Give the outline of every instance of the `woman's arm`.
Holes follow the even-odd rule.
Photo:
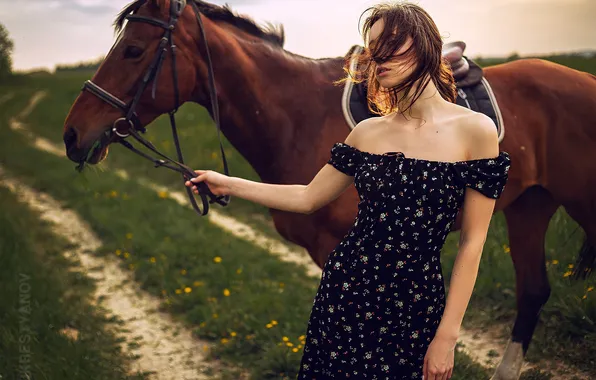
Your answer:
[[[208,170],[197,170],[198,177],[186,183],[196,194],[196,183],[205,181],[215,195],[229,195],[238,197],[275,209],[292,212],[310,214],[339,197],[353,182],[353,177],[343,173],[329,164],[325,164],[314,177],[308,185],[292,184],[272,184],[253,181],[237,177],[229,177],[217,172]],[[345,143],[353,146],[357,145],[356,138],[360,126],[371,122],[367,119],[357,125],[345,139]]]
[[[235,196],[272,208],[285,211],[308,214],[313,212],[337,198],[353,181],[353,177],[348,176],[340,172],[327,163],[317,174],[308,185],[289,185],[271,184],[252,181],[236,177],[230,177],[229,182],[229,194]]]
[[[452,273],[445,309],[436,335],[453,341],[454,346],[458,337],[463,318],[473,291],[478,271],[481,256],[495,204],[495,199],[490,198],[471,188],[466,188],[462,213],[462,224],[460,234],[459,247]],[[470,125],[467,132],[471,140],[469,152],[472,159],[496,157],[499,153],[498,139],[494,123],[482,114],[477,117],[471,118],[475,125]]]

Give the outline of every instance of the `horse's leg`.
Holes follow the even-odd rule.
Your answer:
[[[550,287],[547,276],[545,261],[545,237],[549,222],[559,205],[555,202],[547,191],[540,187],[534,186],[525,191],[521,196],[504,210],[508,226],[511,254],[516,273],[517,317],[513,328],[512,335],[500,364],[491,380],[511,380],[519,378],[522,364],[538,320],[541,309],[550,296]]]
[[[589,204],[575,204],[569,205],[564,203],[563,205],[568,213],[583,229],[586,235],[586,239],[584,242],[579,254],[581,259],[579,265],[575,265],[574,274],[578,274],[580,279],[585,277],[596,270],[596,200]]]

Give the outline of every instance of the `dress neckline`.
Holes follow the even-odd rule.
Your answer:
[[[481,158],[465,160],[455,161],[445,161],[425,159],[422,158],[408,157],[401,151],[393,151],[382,153],[375,153],[361,150],[349,144],[342,142],[337,142],[336,145],[343,145],[361,154],[366,155],[377,157],[397,157],[407,161],[415,162],[428,163],[451,165],[457,165],[501,159],[509,155],[507,152],[501,151],[497,156],[488,158]]]

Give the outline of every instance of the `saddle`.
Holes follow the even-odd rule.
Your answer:
[[[461,40],[443,44],[442,55],[450,64],[456,84],[457,94],[456,104],[487,115],[493,120],[497,129],[500,143],[504,136],[504,126],[502,116],[492,89],[488,81],[484,76],[483,69],[472,60],[464,55],[466,44]],[[342,100],[342,107],[346,121],[352,130],[360,121],[372,117],[379,117],[369,110],[367,102],[367,81],[356,84],[348,80],[345,85]],[[356,69],[357,62],[354,58],[364,49],[360,45],[354,45],[347,54],[352,57],[350,64],[352,70]]]

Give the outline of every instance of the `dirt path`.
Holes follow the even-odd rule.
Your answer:
[[[237,237],[248,241],[268,251],[283,261],[295,263],[303,268],[310,275],[320,279],[321,269],[316,266],[306,251],[302,249],[297,249],[277,239],[270,238],[255,230],[250,226],[231,217],[223,214],[214,209],[210,209],[208,216],[209,221]],[[459,343],[463,346],[459,348],[475,361],[486,368],[494,368],[499,362],[504,352],[507,341],[498,338],[498,326],[494,331],[484,332],[461,329]],[[64,149],[44,139],[33,136],[18,120],[12,119],[10,125],[16,124],[14,129],[30,134],[36,147],[49,153],[64,156]],[[191,207],[189,203],[185,192],[174,192],[167,188],[154,184],[147,180],[139,179],[138,183],[157,192],[166,192],[170,198],[185,207]],[[574,375],[580,379],[584,378],[583,373],[562,365],[560,373],[565,373],[566,375],[557,375],[557,379],[574,379]],[[25,110],[31,112],[37,102],[42,99],[45,94],[36,93]],[[123,179],[129,180],[129,176],[124,170],[118,169],[115,173]],[[535,367],[526,362],[523,367],[522,372]],[[19,117],[27,116],[24,110]]]
[[[124,323],[118,334],[133,345],[124,344],[123,349],[128,353],[141,356],[133,364],[132,371],[148,371],[153,373],[152,379],[167,380],[194,379],[200,380],[212,378],[201,373],[208,368],[214,370],[215,366],[205,363],[204,352],[209,349],[208,344],[197,339],[179,322],[174,320],[169,314],[158,311],[160,301],[139,288],[129,273],[122,270],[115,259],[94,256],[93,253],[103,245],[86,224],[75,212],[64,208],[55,200],[46,194],[37,192],[13,179],[6,176],[4,171],[0,167],[0,185],[7,187],[24,203],[40,214],[41,218],[53,224],[55,232],[77,247],[64,254],[78,263],[78,268],[96,281],[95,302],[110,314],[121,319]],[[77,337],[76,330],[68,332],[69,336]]]

